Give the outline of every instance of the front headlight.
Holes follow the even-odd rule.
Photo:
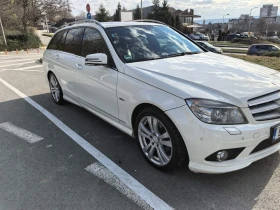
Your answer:
[[[203,99],[187,99],[186,101],[189,107],[197,118],[206,123],[215,124],[225,125],[234,124],[244,124],[248,123],[240,108],[237,107],[226,103],[211,100]]]

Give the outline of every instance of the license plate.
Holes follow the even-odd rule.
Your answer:
[[[272,143],[274,143],[280,140],[280,125],[276,125],[278,126],[272,127]]]

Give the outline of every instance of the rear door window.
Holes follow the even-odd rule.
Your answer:
[[[58,50],[63,51],[64,49],[64,45],[66,37],[68,30],[65,30],[61,38],[57,48]]]
[[[63,35],[64,31],[62,31],[58,32],[57,34],[55,34],[50,43],[51,44],[49,44],[47,49],[50,49],[57,50],[58,46],[59,43],[61,38]]]
[[[259,45],[255,47],[259,50],[267,50],[269,48],[265,45]]]
[[[70,29],[67,34],[66,37],[63,51],[76,55],[81,55],[81,49],[82,39],[84,31],[84,28],[73,28],[75,29]]]

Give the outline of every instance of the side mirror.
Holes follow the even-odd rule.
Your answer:
[[[108,63],[108,59],[106,54],[102,53],[97,53],[95,54],[91,54],[86,56],[85,61],[85,65],[107,65]]]

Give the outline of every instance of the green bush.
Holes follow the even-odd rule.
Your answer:
[[[278,44],[280,44],[280,40],[279,40],[268,38],[267,40],[270,42]]]
[[[280,52],[268,52],[264,54],[264,56],[273,57],[280,57]]]
[[[250,38],[235,38],[230,42],[234,43],[238,43],[251,45],[254,44],[255,40]]]
[[[0,51],[4,51],[6,48],[8,51],[19,50],[24,50],[33,48],[37,48],[41,46],[41,42],[39,37],[35,34],[30,32],[25,32],[25,33],[18,31],[7,31],[6,40],[7,38],[7,46],[4,45],[3,39],[4,38],[0,37]]]

